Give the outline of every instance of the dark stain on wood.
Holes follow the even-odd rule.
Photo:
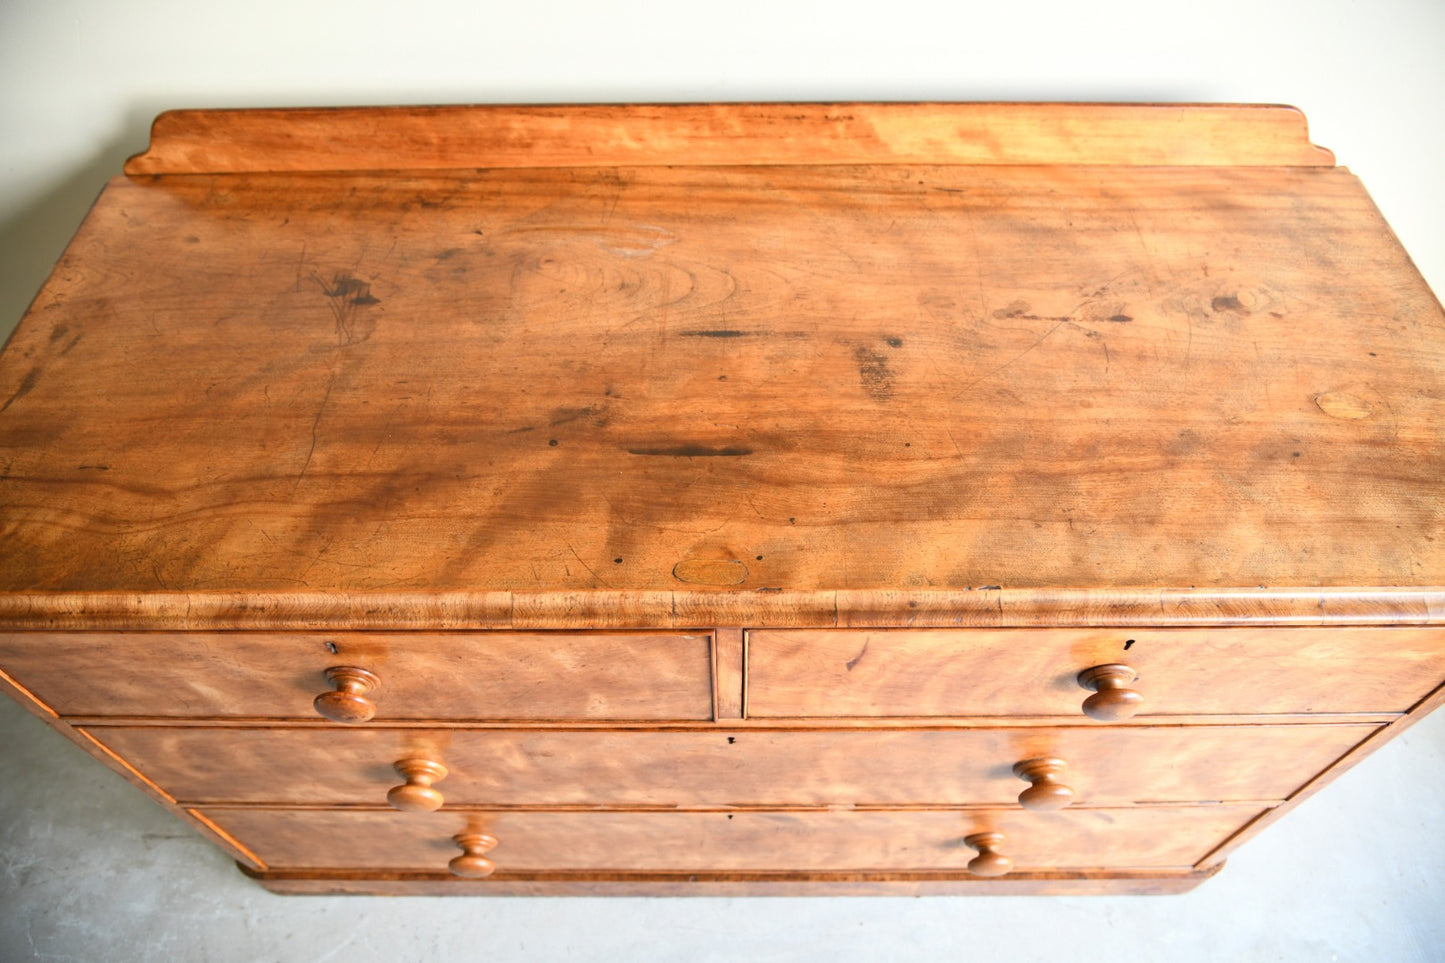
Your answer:
[[[885,357],[863,346],[859,346],[854,352],[854,359],[858,369],[861,387],[873,401],[883,403],[891,399],[893,391],[892,376]]]
[[[0,412],[7,410],[12,404],[30,392],[37,384],[41,368],[34,367],[25,375],[16,391],[0,408]]]
[[[751,448],[739,447],[712,447],[697,445],[680,445],[676,446],[645,448],[627,448],[629,454],[645,456],[694,457],[732,457],[749,455],[753,453]]]
[[[1212,298],[1211,305],[1212,310],[1217,313],[1227,311],[1246,315],[1250,313],[1247,308],[1243,305],[1236,295]]]
[[[708,330],[692,330],[679,332],[680,336],[687,337],[724,338],[722,339],[748,337],[757,333],[733,329],[710,329]]]
[[[1031,305],[1027,302],[1020,300],[1015,300],[1005,307],[994,311],[993,318],[1001,320],[1008,320],[1015,319],[1031,321],[1042,321],[1058,323],[1072,320],[1070,316],[1042,316],[1032,313]]]
[[[331,302],[330,306],[335,320],[338,339],[341,345],[348,346],[365,340],[370,336],[375,325],[374,320],[362,325],[357,324],[356,309],[381,304],[380,299],[372,295],[370,283],[345,274],[336,274],[329,285],[314,274],[313,278]]]
[[[604,413],[603,409],[593,406],[583,407],[565,407],[554,409],[549,425],[554,427]],[[599,419],[599,427],[605,425],[606,418]]]

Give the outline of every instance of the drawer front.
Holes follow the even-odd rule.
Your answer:
[[[1445,678],[1445,629],[1403,627],[1399,628],[1262,629],[750,630],[747,643],[747,714],[753,718],[987,716],[1043,715],[1083,719],[1081,704],[1091,693],[1078,685],[1078,673],[1095,666],[1122,662],[1139,674],[1129,687],[1144,697],[1139,717],[1200,714],[1389,713],[1406,711]]]
[[[378,684],[363,696],[375,706],[375,719],[534,720],[542,719],[705,720],[712,716],[710,638],[704,634],[631,634],[499,633],[347,633],[343,634],[193,633],[24,633],[0,636],[0,668],[63,716],[119,716],[189,718],[318,719],[312,699],[332,689],[325,672],[332,667],[360,667],[373,675]]]
[[[1092,806],[1284,799],[1376,730],[1368,725],[1240,726],[945,730],[723,731],[624,731],[329,729],[90,728],[90,733],[185,805],[237,802],[263,804],[386,805],[388,790],[404,782],[392,763],[415,758],[444,765],[447,774],[432,785],[448,806],[593,806],[704,807],[794,805],[1017,805],[1017,796],[1032,785],[1012,773],[1015,762],[1057,756],[1067,764],[1056,780],[1073,791],[1072,805]]]
[[[487,854],[501,874],[533,871],[695,871],[963,870],[975,853],[962,842],[972,833],[1001,832],[1006,837],[998,850],[1014,861],[1015,869],[1180,868],[1191,867],[1263,810],[1249,805],[1086,810],[1040,813],[977,811],[504,812],[436,813],[413,817],[384,812],[311,810],[207,809],[201,814],[246,846],[272,870],[391,870],[447,873],[447,861],[461,853],[451,837],[464,832],[483,832],[496,838],[499,844]]]

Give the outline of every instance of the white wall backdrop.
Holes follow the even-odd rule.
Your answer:
[[[125,155],[143,149],[153,114],[170,107],[463,102],[918,99],[1243,101],[1292,103],[1306,110],[1315,139],[1358,173],[1436,291],[1445,290],[1445,55],[1445,4],[1438,0],[1224,0],[1188,4],[1143,0],[1031,0],[1019,3],[744,0],[705,4],[674,0],[534,0],[530,3],[460,0],[402,3],[362,0],[207,2],[203,0],[2,0],[0,18],[0,331],[16,321],[96,192]]]
[[[1030,0],[1014,4],[757,0],[711,3],[575,0],[413,2],[0,0],[0,337],[16,322],[105,180],[146,143],[149,119],[168,107],[470,102],[941,99],[1285,102],[1305,109],[1314,138],[1359,175],[1437,293],[1445,289],[1445,0],[1226,0],[1187,4],[1145,0]],[[1445,951],[1445,856],[1439,800],[1445,791],[1445,720],[1432,719],[1255,842],[1197,894],[1160,900],[634,900],[388,901],[272,898],[240,878],[223,857],[42,725],[9,705],[0,707],[0,959],[154,959],[648,959],[1039,959],[1438,960]]]

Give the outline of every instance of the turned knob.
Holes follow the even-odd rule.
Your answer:
[[[1060,777],[1067,764],[1062,758],[1033,758],[1016,763],[1013,767],[1014,775],[1032,784],[1018,795],[1018,801],[1024,808],[1034,810],[1055,810],[1069,805],[1075,795],[1071,788],[1060,781]]]
[[[432,786],[447,776],[448,770],[443,764],[420,758],[412,758],[394,762],[394,770],[406,780],[404,784],[390,789],[387,794],[387,800],[393,808],[405,812],[430,812],[441,808],[444,802],[443,794]]]
[[[1115,721],[1132,717],[1142,705],[1143,697],[1137,692],[1126,687],[1138,678],[1137,672],[1127,665],[1115,663],[1091,667],[1079,673],[1077,680],[1081,687],[1096,692],[1082,703],[1085,715],[1100,721]]]
[[[484,855],[498,844],[497,838],[489,835],[477,833],[465,833],[453,836],[453,841],[463,850],[463,854],[450,859],[448,866],[451,873],[458,876],[470,878],[483,878],[492,874],[496,865]]]
[[[1006,875],[1013,867],[1012,861],[998,852],[997,848],[1005,842],[1005,837],[1002,833],[986,832],[969,835],[963,840],[966,845],[978,851],[979,855],[970,860],[966,868],[971,875],[983,877],[996,877]]]
[[[349,666],[335,666],[325,670],[325,680],[333,687],[333,691],[321,693],[314,701],[314,707],[319,714],[330,720],[345,723],[359,723],[368,721],[375,715],[376,705],[364,696],[380,685],[380,679],[368,670]]]

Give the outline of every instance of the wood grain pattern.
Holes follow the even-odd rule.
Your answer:
[[[740,719],[744,716],[745,694],[745,633],[742,629],[720,628],[714,634],[713,652],[714,664],[714,720]]]
[[[494,171],[470,176],[197,176],[112,184],[0,362],[0,504],[10,552],[0,574],[9,617],[46,621],[89,601],[144,622],[151,608],[236,623],[297,603],[292,619],[474,617],[513,625],[808,624],[897,608],[898,592],[1025,591],[1017,619],[1057,588],[1091,591],[1161,617],[1161,591],[1207,593],[1184,617],[1208,621],[1245,587],[1244,617],[1329,619],[1332,590],[1379,621],[1395,621],[1391,591],[1422,618],[1439,619],[1445,543],[1399,535],[1441,529],[1445,424],[1429,386],[1442,365],[1442,313],[1354,178],[1339,168],[800,168]],[[675,575],[686,562],[721,562],[748,575],[734,586],[700,587]],[[1334,418],[1314,399],[1345,391],[1370,406],[1369,418]]]
[[[151,798],[231,856],[245,869],[264,869],[264,865],[227,835],[193,812],[174,805],[173,798],[140,773],[130,764],[105,747],[90,734],[59,719],[55,711],[0,670],[0,692],[14,700],[30,713],[53,728],[64,737]]]
[[[0,686],[285,892],[1167,892],[1194,886],[1236,846],[1445,697],[1445,393],[1445,314],[1354,177],[1312,144],[1297,110],[1241,105],[758,104],[171,112],[103,194],[0,358]],[[1080,672],[1111,663],[1143,700],[1105,691],[1084,719]]]
[[[1262,814],[1214,851],[1195,867],[1202,870],[1218,869],[1233,851],[1366,758],[1429,714],[1445,704],[1445,683],[1412,708],[1410,713],[1383,727],[1330,767],[1324,770],[1292,796],[1286,805]]]
[[[256,872],[239,863],[242,872],[274,893],[294,895],[561,896],[822,896],[1025,895],[1166,895],[1187,892],[1217,873],[1223,863],[1205,871],[1015,872],[1003,878],[985,879],[948,873],[716,873],[499,873],[480,883],[445,874],[414,872]]]
[[[499,106],[168,111],[154,121],[150,148],[125,164],[128,175],[236,172],[413,170],[459,168],[766,165],[803,164],[1021,164],[1332,165],[1332,154],[1309,143],[1304,116],[1294,108],[1262,105],[979,104],[758,104]]]
[[[1261,810],[1256,805],[1082,810],[1036,813],[1019,811],[917,812],[880,811],[600,812],[447,812],[399,815],[393,812],[238,809],[209,808],[201,812],[256,852],[271,869],[441,870],[457,851],[451,837],[460,832],[485,832],[500,842],[488,855],[500,874],[516,871],[785,871],[950,870],[964,876],[964,866],[974,854],[961,840],[972,832],[1001,831],[1009,838],[1010,856],[1020,871],[1043,869],[1131,868],[1186,869]]]
[[[1014,763],[1046,755],[1063,756],[1077,806],[1283,800],[1376,731],[1375,725],[1239,726],[869,731],[742,729],[681,731],[413,730],[246,729],[101,727],[85,730],[189,806],[232,804],[380,807],[398,781],[392,761],[420,757],[440,761],[448,771],[442,788],[448,807],[715,808],[741,806],[1010,806],[1029,785],[1013,774]]]
[[[1357,628],[1342,630],[1296,628],[1256,629],[824,630],[752,630],[749,635],[749,714],[751,718],[917,716],[1054,715],[1086,722],[1081,705],[1091,692],[1078,686],[1077,673],[1092,666],[1127,661],[1141,676],[1133,686],[1145,699],[1137,719],[1208,713],[1404,712],[1435,687],[1445,671],[1445,628]]]
[[[0,594],[0,626],[13,631],[113,629],[314,631],[340,627],[369,630],[631,628],[641,625],[690,630],[711,617],[725,624],[762,626],[851,627],[1199,626],[1438,624],[1445,618],[1445,588],[1163,589],[1142,587],[1109,589],[1051,589],[790,591],[746,593],[672,591],[620,592],[602,590],[550,593],[385,591],[324,593],[166,592],[61,592]]]
[[[311,701],[330,688],[323,673],[331,666],[358,664],[380,676],[381,685],[367,696],[376,705],[376,721],[403,719],[523,719],[706,720],[712,717],[710,654],[707,635],[524,633],[342,633],[301,635],[128,633],[0,634],[0,669],[25,679],[32,690],[62,716],[224,717],[320,720]]]

